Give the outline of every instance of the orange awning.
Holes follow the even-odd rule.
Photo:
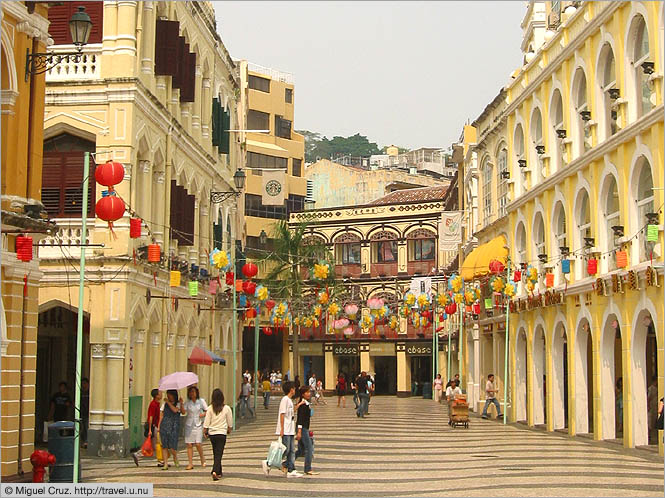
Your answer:
[[[499,236],[486,243],[479,246],[472,251],[464,260],[460,272],[460,274],[465,281],[484,276],[490,273],[489,264],[491,260],[497,260],[505,265],[507,260],[508,251],[505,247],[507,242],[505,236]]]

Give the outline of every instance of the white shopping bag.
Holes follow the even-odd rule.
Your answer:
[[[286,446],[282,443],[279,437],[277,440],[272,442],[270,446],[267,458],[267,462],[269,466],[273,467],[280,468],[282,464],[282,458],[286,450]]]

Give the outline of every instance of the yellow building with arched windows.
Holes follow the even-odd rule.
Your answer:
[[[512,303],[508,329],[509,365],[507,410],[510,421],[523,421],[532,426],[544,425],[549,431],[566,429],[570,435],[591,434],[595,440],[621,440],[626,448],[659,443],[662,455],[662,434],[654,430],[656,402],[663,396],[663,61],[663,17],[662,2],[530,2],[522,22],[524,61],[497,98],[501,108],[490,122],[496,143],[506,143],[506,147],[477,147],[488,141],[482,129],[463,165],[470,172],[477,163],[476,184],[464,177],[466,216],[476,213],[476,231],[465,238],[481,235],[503,221],[493,213],[505,210],[505,230],[496,231],[506,236],[511,267],[536,267],[539,276],[532,292],[527,289],[523,271]],[[504,371],[498,357],[484,354],[482,336],[464,355],[465,374],[473,386],[483,385],[473,377],[474,357],[482,362],[475,375],[484,375],[488,369]],[[507,174],[489,166],[501,164],[505,149]],[[503,206],[498,201],[506,194],[508,199]],[[483,392],[475,397],[482,402]]]

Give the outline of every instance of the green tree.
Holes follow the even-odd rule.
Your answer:
[[[364,157],[375,154],[379,154],[380,150],[376,143],[369,141],[367,137],[357,133],[349,137],[335,136],[331,139],[321,135],[320,133],[303,130],[297,131],[305,137],[305,158],[307,162],[314,162],[319,159],[330,159],[336,156],[345,155],[349,155],[355,157]]]
[[[326,257],[327,249],[323,244],[307,244],[305,240],[308,226],[305,222],[290,230],[287,220],[280,220],[274,224],[272,236],[273,242],[273,249],[267,258],[274,265],[266,277],[265,283],[270,290],[273,296],[287,300],[294,316],[311,305],[311,293],[306,292],[306,281],[309,275],[301,268],[310,268],[313,264]],[[299,361],[298,345],[299,339],[298,331],[294,331],[293,338],[293,350],[294,362],[292,374],[293,378],[298,375]]]

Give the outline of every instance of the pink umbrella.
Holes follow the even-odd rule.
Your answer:
[[[198,376],[192,372],[175,372],[161,378],[159,382],[159,390],[164,391],[172,389],[178,390],[190,386],[199,382]]]

